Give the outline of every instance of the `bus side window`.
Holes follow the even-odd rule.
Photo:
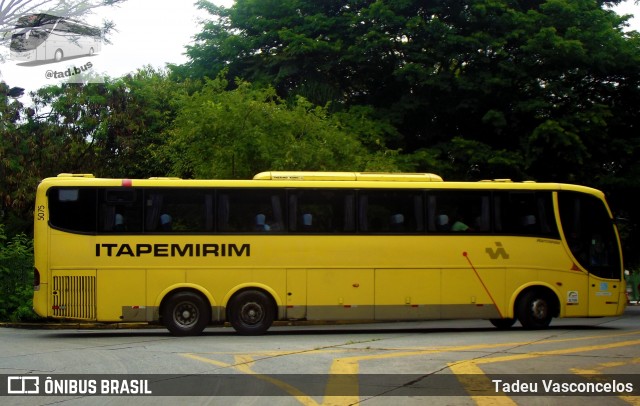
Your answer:
[[[178,189],[152,189],[146,191],[145,231],[163,233],[167,232],[178,233],[203,232],[212,231],[213,225],[211,214],[212,210],[212,202],[211,191],[204,189],[186,188]]]
[[[96,188],[61,188],[55,187],[47,191],[50,210],[49,222],[52,227],[66,231],[84,233],[96,233]]]
[[[303,233],[324,233],[329,234],[350,232],[354,230],[353,211],[353,192],[349,191],[326,189],[297,189],[289,192],[289,231]]]
[[[428,200],[428,217],[429,231],[436,232],[477,233],[488,233],[491,231],[490,222],[490,206],[491,200],[488,192],[454,190],[450,191],[433,191],[429,193]]]
[[[284,222],[282,203],[284,199],[284,190],[258,189],[227,189],[219,191],[217,215],[218,221],[218,232],[233,232],[252,233],[268,231],[273,232],[279,232],[283,230]]]
[[[495,213],[496,231],[506,234],[516,235],[545,236],[553,238],[558,238],[557,228],[553,214],[553,208],[551,192],[532,191],[511,191],[507,192],[494,192],[494,207]]]
[[[127,188],[115,188],[113,189],[101,189],[99,195],[99,223],[99,231],[109,233],[138,232],[142,232],[142,204],[141,191]]]
[[[360,193],[359,206],[359,231],[365,233],[415,233],[424,231],[424,212],[423,195],[422,191],[409,190],[405,191],[383,190],[362,190]]]

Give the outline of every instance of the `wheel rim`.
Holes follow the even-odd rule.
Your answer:
[[[183,327],[190,327],[196,324],[199,318],[198,309],[193,303],[189,302],[180,302],[175,308],[173,314],[173,319],[175,323]]]
[[[548,307],[546,301],[542,299],[538,299],[532,302],[532,304],[531,309],[533,317],[538,320],[544,320],[547,318],[548,312]]]
[[[243,323],[247,325],[254,325],[258,324],[263,320],[265,316],[264,309],[259,303],[253,302],[248,302],[243,305],[240,312],[240,317]]]

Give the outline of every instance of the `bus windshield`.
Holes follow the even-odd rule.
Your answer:
[[[606,208],[599,199],[589,195],[567,192],[561,192],[558,197],[561,222],[567,243],[573,255],[582,267],[598,277],[610,279],[620,279],[620,273],[621,265],[618,241],[613,220],[609,215]]]

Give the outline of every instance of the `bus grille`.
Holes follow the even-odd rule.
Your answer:
[[[91,320],[95,320],[96,316],[96,291],[95,276],[53,276],[53,316],[67,318]]]

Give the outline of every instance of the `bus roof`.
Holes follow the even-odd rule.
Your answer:
[[[144,187],[295,187],[306,187],[315,188],[332,187],[383,188],[412,188],[485,190],[572,190],[601,196],[605,196],[601,191],[587,186],[561,183],[539,183],[531,181],[515,182],[508,179],[500,179],[476,181],[443,181],[439,175],[424,173],[376,173],[354,172],[321,172],[299,171],[270,171],[257,174],[253,179],[234,180],[230,179],[194,179],[188,180],[169,177],[154,177],[146,179],[114,178],[97,178],[90,174],[81,174],[63,173],[55,177],[43,179],[40,186],[46,189],[52,186],[71,187],[78,186],[127,187],[137,186]]]

